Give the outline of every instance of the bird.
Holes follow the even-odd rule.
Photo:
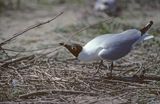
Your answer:
[[[111,62],[110,69],[110,75],[112,75],[113,66],[114,68],[113,62],[127,55],[132,50],[136,43],[138,43],[154,38],[154,36],[153,35],[149,35],[147,32],[151,27],[153,25],[153,21],[150,21],[147,25],[140,29],[129,29],[120,33],[108,34],[106,34],[98,36],[91,40],[83,46],[79,44],[75,43],[68,44],[63,42],[59,43],[59,45],[65,47],[70,52],[79,60],[84,62],[95,61],[101,61],[101,63],[106,60]]]
[[[96,0],[95,4],[94,5],[94,10],[97,11],[103,12],[109,15],[110,16],[118,16],[121,9],[117,4],[117,1],[115,0]]]

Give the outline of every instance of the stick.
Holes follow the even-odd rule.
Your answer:
[[[55,94],[59,93],[57,94],[77,94],[75,95],[81,94],[93,96],[97,96],[99,94],[89,92],[79,91],[65,90],[40,90],[42,91],[37,91],[26,94],[20,95],[19,98],[24,99],[26,99],[33,96],[37,96],[49,94],[50,93]]]
[[[45,50],[53,48],[55,48],[55,46],[59,46],[58,42],[57,44],[53,44],[55,45],[51,47],[40,48],[40,49],[26,50],[16,50],[4,48],[2,49],[6,51],[17,52],[31,52],[38,51]]]
[[[118,81],[129,82],[133,82],[131,83],[135,82],[140,83],[144,83],[155,80],[156,81],[160,81],[160,76],[156,75],[151,75],[147,74],[139,77],[137,76],[120,76],[112,75],[112,77],[108,76],[109,77],[102,77],[101,79],[99,78],[82,78],[85,80],[102,81],[102,80],[107,81],[111,81],[109,80],[113,81],[112,80]]]
[[[28,32],[28,31],[40,26],[48,23],[54,20],[58,17],[64,13],[63,11],[61,12],[51,19],[44,22],[39,23],[29,27],[25,29],[24,30],[14,34],[12,37],[6,40],[1,43],[0,42],[0,47],[3,45],[7,44],[8,42],[21,35],[26,32]]]
[[[137,82],[141,83],[148,82],[148,80],[151,80],[160,81],[160,76],[154,75],[143,75],[142,77],[140,76],[141,77],[135,76],[131,77],[133,76],[130,77],[129,75],[129,77],[125,76],[117,76],[109,77],[105,77],[105,79],[119,80],[121,81],[130,82]]]
[[[6,51],[1,47],[0,46],[0,50],[2,50],[2,54],[3,52],[5,56],[6,55],[9,59],[10,57]]]
[[[74,35],[79,33],[89,28],[98,24],[100,24],[110,20],[112,20],[112,18],[108,18],[110,19],[106,19],[101,21],[97,23],[92,24],[82,28],[79,30],[75,32],[71,33],[71,37]],[[69,41],[69,40],[68,39],[68,41]]]
[[[56,48],[56,49],[49,52],[47,52],[37,57],[36,57],[29,61],[27,62],[32,62],[36,60],[37,59],[41,58],[47,55],[56,51],[60,49],[62,47],[60,47]]]
[[[6,62],[0,66],[1,67],[5,67],[9,65],[10,64],[21,61],[22,60],[29,59],[33,59],[34,57],[34,55],[28,55],[30,56],[19,57],[21,58],[12,59]]]

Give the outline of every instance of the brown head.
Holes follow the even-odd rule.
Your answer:
[[[141,34],[141,35],[145,34],[150,28],[153,24],[153,21],[150,21],[146,26],[141,29],[140,28]]]
[[[79,54],[82,50],[83,49],[81,45],[77,44],[71,44],[59,43],[59,45],[63,46],[69,50],[75,57],[78,57]]]

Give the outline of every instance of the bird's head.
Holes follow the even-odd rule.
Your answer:
[[[141,29],[140,28],[141,35],[144,35],[150,28],[153,24],[153,21],[150,21],[148,24]]]
[[[82,50],[83,49],[81,45],[79,44],[74,44],[76,43],[71,44],[59,43],[59,45],[63,46],[69,50],[75,57],[78,57],[79,54]]]

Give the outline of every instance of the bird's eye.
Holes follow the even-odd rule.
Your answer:
[[[72,47],[72,50],[76,50],[76,47]]]
[[[102,3],[107,6],[108,5],[110,4],[107,2]]]

